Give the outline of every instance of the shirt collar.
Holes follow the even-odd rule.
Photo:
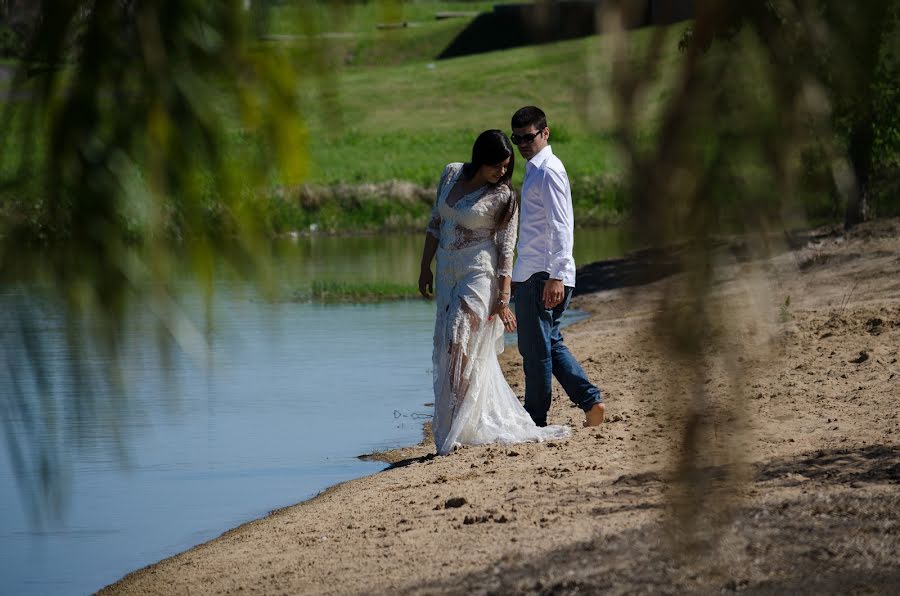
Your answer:
[[[526,162],[526,170],[530,171],[532,169],[541,167],[553,154],[550,143],[539,152]]]

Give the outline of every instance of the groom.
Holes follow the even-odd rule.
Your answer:
[[[589,381],[583,369],[565,346],[560,330],[560,320],[569,303],[575,283],[575,265],[573,257],[573,210],[569,181],[563,164],[552,152],[549,142],[550,131],[544,112],[535,106],[526,106],[512,116],[512,141],[526,162],[522,191],[517,255],[512,274],[518,330],[518,347],[523,359],[525,378],[525,408],[538,426],[546,426],[551,401],[552,377],[555,376],[571,400],[586,413],[585,426],[596,426],[603,422],[605,409],[600,390]]]

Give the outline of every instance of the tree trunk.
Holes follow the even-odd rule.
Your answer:
[[[868,219],[870,184],[875,138],[875,109],[876,81],[882,46],[886,39],[888,10],[888,2],[878,1],[860,3],[852,9],[861,11],[863,27],[855,32],[849,47],[855,49],[857,79],[856,80],[858,102],[855,106],[855,112],[851,117],[851,127],[847,147],[856,182],[848,197],[844,229],[848,229]]]
[[[849,155],[855,176],[855,183],[850,190],[844,220],[844,228],[848,229],[867,220],[869,215],[868,205],[873,145],[874,145],[874,130],[872,118],[868,117],[856,123],[851,132],[849,142]]]

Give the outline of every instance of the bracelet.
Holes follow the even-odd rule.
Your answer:
[[[504,292],[499,290],[498,295],[510,295],[510,292],[508,291]]]
[[[509,306],[509,302],[501,299],[498,299],[498,305],[502,307],[507,307]]]

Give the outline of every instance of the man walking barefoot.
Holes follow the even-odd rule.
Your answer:
[[[587,375],[565,345],[559,327],[561,318],[569,303],[575,283],[575,265],[573,257],[573,210],[569,181],[563,164],[552,152],[549,142],[550,131],[543,111],[532,105],[520,109],[512,117],[512,140],[527,163],[522,191],[517,255],[512,274],[518,330],[518,347],[523,359],[525,378],[525,408],[538,426],[545,426],[551,402],[552,377],[555,376],[571,400],[586,413],[585,426],[596,426],[603,422],[605,409],[600,390],[588,380]]]

